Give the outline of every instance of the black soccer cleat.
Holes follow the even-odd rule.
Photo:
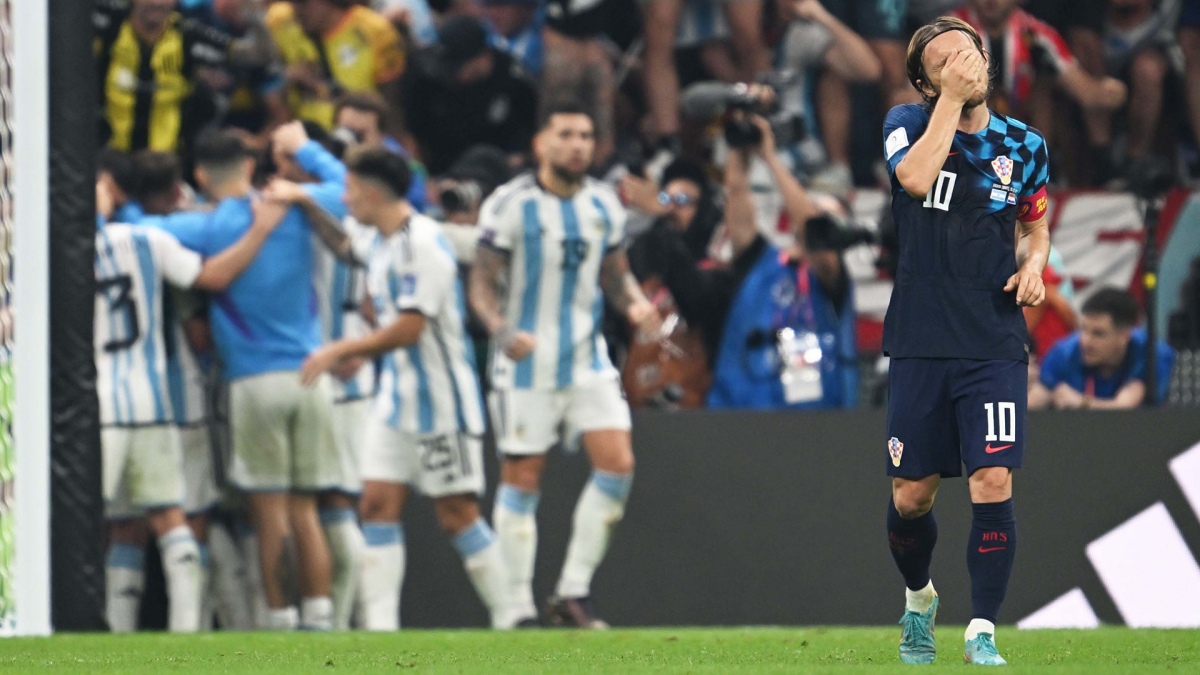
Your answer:
[[[543,627],[539,619],[535,617],[527,617],[516,622],[513,628],[520,629],[539,629]]]
[[[553,596],[548,600],[547,614],[552,625],[559,627],[576,628],[595,630],[604,630],[609,628],[608,624],[596,616],[593,602],[590,596],[575,598],[564,598]]]

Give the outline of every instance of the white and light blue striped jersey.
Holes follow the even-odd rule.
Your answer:
[[[502,308],[511,326],[536,336],[536,348],[531,356],[516,363],[495,349],[491,356],[493,386],[499,389],[560,389],[616,374],[601,330],[605,301],[598,281],[604,256],[623,242],[626,213],[615,192],[601,182],[588,179],[574,197],[565,200],[542,189],[533,175],[524,175],[499,188],[481,207],[481,244],[506,252],[509,256],[508,281]]]
[[[454,254],[438,223],[423,215],[413,215],[405,227],[389,237],[377,236],[369,254],[368,283],[380,327],[395,323],[404,312],[420,312],[427,321],[415,345],[388,353],[382,359],[375,409],[379,418],[394,428],[411,433],[445,433],[459,431],[475,435],[484,433],[484,420],[479,380],[474,367],[474,348],[465,331],[466,304]]]
[[[173,423],[174,419],[166,372],[166,349],[163,331],[163,280],[181,288],[191,287],[203,265],[200,256],[186,249],[170,235],[160,230],[122,224],[110,224],[97,231],[95,265],[97,284],[94,320],[94,345],[97,370],[97,387],[102,425],[144,425]]]
[[[370,328],[358,309],[366,296],[366,270],[346,265],[340,261],[319,241],[315,241],[314,246],[313,285],[315,289],[322,328],[323,343],[327,344],[340,339],[360,337],[370,332]],[[355,377],[345,382],[338,382],[336,402],[362,399],[373,395],[375,384],[375,363],[368,360],[358,371]],[[374,237],[374,231],[361,225],[349,215],[343,219],[344,229],[354,242]]]
[[[208,418],[208,410],[205,374],[189,342],[183,325],[185,321],[197,315],[201,300],[198,293],[166,288],[164,294],[164,321],[163,326],[166,351],[166,367],[169,393],[176,424],[180,426],[192,426],[204,423]]]

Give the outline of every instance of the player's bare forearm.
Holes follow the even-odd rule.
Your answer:
[[[508,272],[509,257],[506,253],[485,245],[477,246],[475,265],[472,266],[468,282],[468,297],[472,309],[490,334],[494,336],[508,329],[508,325],[501,309],[500,294],[499,289]]]
[[[296,203],[304,212],[314,232],[322,242],[339,260],[348,265],[359,267],[363,266],[363,262],[354,257],[350,236],[342,229],[341,223],[328,211],[319,204],[310,195],[305,198],[300,200]]]
[[[932,188],[948,156],[954,136],[960,120],[962,104],[942,95],[934,107],[925,131],[913,144],[906,155],[897,166],[895,172],[897,180],[910,195],[916,198],[924,198]]]
[[[1139,407],[1144,401],[1146,392],[1145,385],[1142,381],[1136,380],[1123,385],[1114,398],[1110,399],[1099,399],[1087,398],[1086,408],[1094,410],[1127,410]]]
[[[1050,250],[1050,236],[1047,218],[1043,216],[1035,221],[1029,222],[1018,221],[1021,240],[1020,247],[1024,252],[1024,259],[1019,262],[1022,269],[1027,268],[1040,275],[1047,264]]]
[[[636,305],[649,302],[642,291],[636,279],[630,270],[627,255],[623,249],[615,249],[606,254],[601,264],[600,277],[600,284],[602,291],[610,304],[624,316],[628,316],[630,308]]]
[[[409,347],[418,343],[421,331],[425,328],[426,318],[418,312],[404,312],[393,322],[359,338],[339,341],[337,352],[338,359],[346,359],[359,357],[368,358],[376,357],[398,349]]]
[[[416,312],[405,312],[396,320],[387,326],[359,338],[342,340],[327,345],[311,353],[301,366],[301,380],[304,385],[311,385],[323,373],[332,371],[348,360],[359,358],[368,358],[385,354],[396,349],[407,347],[416,343],[425,325],[425,316]]]

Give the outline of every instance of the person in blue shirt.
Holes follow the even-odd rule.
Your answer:
[[[1030,389],[1028,406],[1034,408],[1115,410],[1136,408],[1146,400],[1147,346],[1148,337],[1144,328],[1136,327],[1139,311],[1137,300],[1129,292],[1106,287],[1094,293],[1083,305],[1080,330],[1055,343],[1042,362],[1039,380]],[[1156,348],[1156,401],[1164,400],[1168,390],[1175,352],[1160,340]]]
[[[246,492],[249,512],[259,540],[261,575],[268,605],[267,627],[329,629],[333,620],[329,549],[318,518],[316,493],[343,483],[340,454],[332,423],[333,383],[324,377],[311,388],[301,386],[299,370],[306,357],[321,345],[321,332],[312,280],[313,236],[302,210],[293,207],[263,246],[259,256],[227,290],[210,298],[210,321],[216,346],[230,385],[232,452],[228,481]],[[196,148],[197,180],[216,208],[204,219],[176,219],[167,226],[185,246],[207,257],[224,249],[244,233],[252,221],[252,177],[255,164],[236,135],[214,131],[202,137]],[[299,122],[292,122],[278,129],[273,141],[303,166],[337,163],[319,144],[308,140]],[[288,540],[294,541],[299,559],[300,610],[290,605],[280,576]],[[340,194],[344,170],[312,189]]]

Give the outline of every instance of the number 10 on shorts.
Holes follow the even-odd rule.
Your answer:
[[[984,442],[998,441],[1003,442],[1015,442],[1016,426],[1016,417],[1015,402],[999,402],[998,404],[992,403],[984,404],[985,413],[987,418],[987,435]],[[997,436],[997,425],[1000,429]],[[997,417],[997,406],[999,414]]]

